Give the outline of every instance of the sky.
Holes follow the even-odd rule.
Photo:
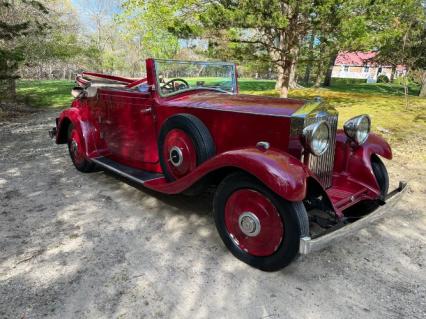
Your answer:
[[[110,19],[116,14],[121,12],[120,3],[122,2],[119,0],[71,0],[71,2],[74,6],[78,13],[81,21],[86,28],[90,30],[90,25],[93,23],[90,18],[90,14],[94,12],[102,12],[106,19]]]

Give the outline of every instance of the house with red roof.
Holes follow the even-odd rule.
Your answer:
[[[361,79],[366,80],[367,83],[375,83],[380,75],[385,75],[389,80],[402,76],[406,73],[406,67],[401,65],[394,67],[390,65],[381,65],[374,61],[374,59],[378,53],[377,51],[363,52],[340,52],[335,61],[332,74],[332,78]]]

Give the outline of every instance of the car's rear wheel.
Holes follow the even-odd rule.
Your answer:
[[[84,141],[81,135],[77,129],[71,123],[68,128],[68,147],[70,156],[72,161],[74,165],[79,171],[84,172],[90,172],[95,170],[95,164],[87,159],[86,156],[84,146]]]
[[[254,178],[244,173],[236,173],[225,178],[218,188],[214,201],[214,216],[217,229],[224,243],[234,256],[253,267],[266,271],[273,271],[281,269],[290,263],[298,253],[301,234],[306,230],[301,229],[307,225],[307,218],[306,211],[302,202],[289,202],[284,200]],[[300,220],[304,221],[301,226]]]
[[[373,155],[371,159],[371,161],[373,172],[379,186],[381,195],[381,199],[383,200],[385,199],[388,192],[389,186],[389,178],[387,170],[384,164],[381,160],[377,155]]]
[[[158,142],[160,163],[167,180],[174,181],[187,175],[195,169],[199,165],[214,155],[215,151],[213,140],[207,128],[197,117],[187,114],[178,114],[168,119],[163,125],[160,132]]]

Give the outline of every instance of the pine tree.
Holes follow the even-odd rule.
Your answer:
[[[42,17],[48,14],[48,10],[41,2],[33,0],[22,0],[18,1],[0,0],[0,99],[5,100],[9,99],[14,100],[16,96],[16,89],[15,82],[18,77],[17,72],[19,65],[25,60],[25,38],[37,34],[43,33],[47,26]]]

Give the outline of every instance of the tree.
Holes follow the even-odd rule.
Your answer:
[[[4,83],[0,87],[1,98],[6,99],[6,98],[14,100],[16,95],[15,80],[19,77],[17,73],[19,66],[25,59],[25,41],[29,38],[36,35],[43,34],[48,28],[46,21],[47,16],[49,12],[46,7],[41,2],[33,0],[24,0],[18,1],[0,0],[0,82]]]
[[[348,1],[342,0],[330,0],[325,2],[318,9],[315,15],[312,19],[313,30],[315,31],[318,44],[314,46],[317,67],[315,86],[319,86],[321,82],[322,78],[324,78],[323,86],[331,86],[331,80],[332,70],[337,56],[340,51],[354,51],[370,49],[371,45],[371,26],[375,21],[368,21],[368,13],[372,0],[352,0]]]
[[[408,69],[405,75],[405,95],[408,95],[407,78],[408,72],[415,71],[419,76],[422,86],[420,93],[421,96],[426,96],[426,34],[426,2],[423,0],[388,0],[385,4],[393,8],[393,10],[386,11],[377,19],[375,28],[382,30],[378,34],[376,39],[379,46],[379,53],[375,60],[379,63],[383,64],[392,65],[395,70],[398,64],[404,66]],[[374,8],[379,12],[379,7]]]
[[[71,3],[67,0],[48,1],[46,5],[49,11],[49,14],[46,20],[48,27],[42,34],[35,34],[25,39],[25,44],[24,53],[25,59],[21,65],[19,72],[21,76],[41,78],[47,77],[49,78],[58,77],[59,73],[64,79],[70,70],[69,64],[72,63],[82,55],[83,48],[80,40],[78,36],[79,32],[78,17]]]
[[[267,60],[274,65],[278,77],[277,84],[281,97],[287,97],[290,83],[295,72],[296,65],[299,54],[301,43],[310,28],[309,17],[314,11],[313,1],[308,0],[290,1],[266,0],[250,0],[234,1],[220,0],[208,3],[205,12],[201,14],[201,20],[205,28],[209,30],[210,37],[219,39],[217,43],[224,41],[235,44],[229,48],[238,54],[244,53],[253,59]]]
[[[116,19],[123,28],[123,34],[127,40],[133,43],[139,54],[140,60],[144,57],[171,58],[177,53],[179,47],[178,42],[178,37],[169,31],[173,24],[173,18],[182,7],[186,1],[162,1],[148,0],[144,1],[138,0],[125,0],[122,5],[123,11]]]
[[[227,52],[228,56],[246,60],[257,60],[270,63],[275,67],[278,78],[276,87],[280,92],[280,97],[286,97],[293,82],[298,61],[305,64],[308,69],[306,73],[306,78],[310,77],[310,70],[315,61],[317,65],[317,80],[322,78],[327,69],[327,65],[333,65],[338,52],[342,48],[359,48],[365,43],[368,27],[365,17],[369,0],[304,0],[300,1],[282,0],[249,0],[237,1],[219,0],[217,1],[208,1],[200,12],[200,21],[206,31],[203,35],[209,38],[212,46],[216,48],[216,52]],[[307,40],[310,44],[306,45]]]

